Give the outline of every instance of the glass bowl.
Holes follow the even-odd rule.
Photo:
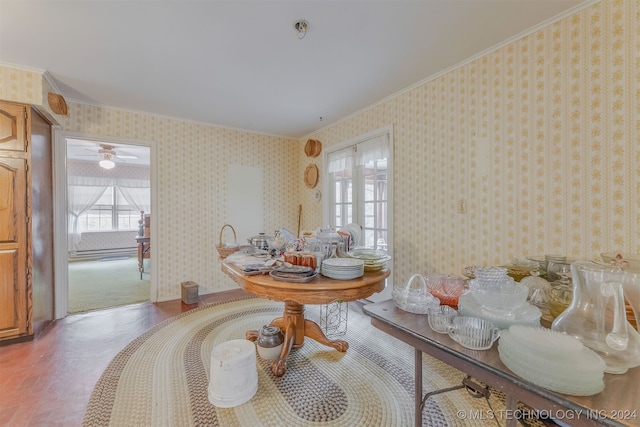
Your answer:
[[[463,277],[446,275],[425,276],[429,293],[438,298],[441,304],[457,308],[459,297],[468,290],[465,285],[466,281]]]
[[[487,282],[500,281],[507,277],[507,269],[503,267],[477,267],[474,271],[475,279],[480,282]]]
[[[499,336],[499,329],[494,326],[491,322],[480,318],[463,316],[458,316],[453,319],[452,325],[448,333],[451,338],[466,348],[474,350],[485,350],[490,348]]]
[[[553,319],[557,318],[560,314],[566,310],[570,304],[573,298],[573,287],[563,285],[563,286],[552,287],[548,292],[548,303],[550,314]]]
[[[440,305],[442,306],[430,308],[428,311],[428,323],[432,330],[439,333],[448,333],[452,325],[454,317],[457,317],[457,311],[451,307],[447,305]]]
[[[478,302],[484,307],[495,310],[513,311],[523,306],[526,302],[528,295],[528,288],[526,285],[516,282],[511,277],[509,281],[485,283],[476,280],[472,280],[469,285],[471,293]]]

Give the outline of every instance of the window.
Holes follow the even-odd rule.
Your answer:
[[[116,185],[106,187],[102,195],[92,207],[78,216],[78,232],[99,231],[124,230],[137,230],[140,217],[140,212],[130,206],[120,190]]]
[[[373,135],[365,136],[341,145],[327,153],[327,159],[329,178],[329,222],[339,228],[351,223],[360,224],[363,228],[363,243],[366,247],[389,250],[390,238],[390,214],[388,208],[390,204],[390,172],[389,167],[392,163],[391,154],[391,133],[389,129]]]

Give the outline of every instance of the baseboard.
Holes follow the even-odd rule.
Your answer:
[[[109,257],[114,256],[137,256],[137,248],[118,248],[110,249],[92,250],[69,252],[69,261],[92,260],[97,260],[101,258]]]

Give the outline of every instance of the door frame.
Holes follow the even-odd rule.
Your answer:
[[[67,165],[66,138],[83,139],[105,143],[133,145],[149,147],[150,153],[151,212],[153,212],[154,218],[150,225],[150,232],[152,236],[158,236],[157,177],[157,159],[156,144],[151,141],[118,138],[54,129],[53,165],[54,185],[53,191],[54,203],[54,261],[55,295],[54,313],[57,320],[67,316],[68,306],[68,235],[67,192]],[[154,303],[158,301],[158,262],[151,262],[150,287],[149,300]],[[159,259],[159,249],[157,243],[154,247],[154,259]]]

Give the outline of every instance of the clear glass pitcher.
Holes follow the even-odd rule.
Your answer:
[[[575,337],[602,357],[606,364],[605,372],[620,374],[636,366],[640,366],[640,334],[627,322],[623,286],[625,279],[623,270],[615,266],[579,261],[571,264],[573,288],[573,298],[568,308],[553,321],[552,329],[566,333]]]
[[[623,287],[626,298],[632,310],[638,330],[640,330],[640,270],[625,270],[623,277]]]

